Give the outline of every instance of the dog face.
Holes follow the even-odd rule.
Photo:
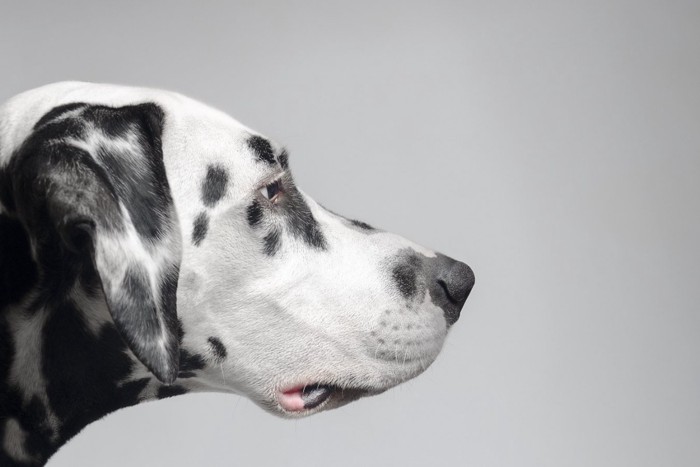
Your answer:
[[[134,356],[159,379],[183,389],[228,391],[243,394],[267,410],[283,416],[299,416],[342,405],[364,395],[376,394],[419,374],[436,358],[475,281],[469,266],[361,222],[345,218],[319,205],[295,186],[287,151],[222,113],[182,96],[161,92],[71,84],[38,120],[27,116],[34,129],[5,133],[18,135],[13,159],[0,155],[11,188],[0,194],[1,209],[18,216],[30,233],[33,255],[40,265],[48,257],[79,265],[61,285],[76,303],[106,303],[105,324],[113,321]],[[100,322],[97,313],[84,307],[90,321]],[[132,378],[142,377],[146,370],[142,367]]]
[[[419,374],[435,359],[473,284],[473,276],[468,267],[397,236],[336,214],[316,203],[296,186],[289,167],[289,154],[263,137],[230,121],[219,138],[223,142],[205,163],[184,162],[194,184],[183,180],[175,185],[187,186],[186,193],[199,193],[197,201],[184,193],[174,196],[187,202],[193,219],[190,238],[184,244],[178,306],[186,331],[185,345],[198,346],[202,354],[216,354],[216,342],[226,349],[226,358],[204,370],[198,377],[211,385],[235,388],[268,410],[283,415],[301,415],[340,405],[363,395],[376,394]]]

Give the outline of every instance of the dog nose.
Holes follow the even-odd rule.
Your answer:
[[[465,302],[471,291],[475,282],[475,277],[471,268],[464,263],[443,256],[439,259],[441,264],[438,269],[436,277],[436,283],[442,291],[445,297],[444,303],[441,307],[443,308],[446,321],[450,325],[454,324],[459,318],[460,314]]]

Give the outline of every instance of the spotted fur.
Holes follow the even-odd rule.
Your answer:
[[[79,83],[58,83],[21,94],[0,107],[0,466],[42,466],[59,447],[90,423],[119,408],[194,391],[214,390],[243,394],[268,411],[288,418],[337,407],[360,397],[379,393],[421,373],[436,357],[474,282],[469,267],[397,236],[327,211],[298,189],[289,170],[289,152],[222,113],[182,96],[154,90]],[[293,410],[283,404],[284,389],[306,386],[304,409]],[[269,198],[263,189],[275,180],[280,192]]]

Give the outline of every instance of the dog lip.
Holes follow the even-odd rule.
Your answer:
[[[277,390],[277,401],[279,405],[284,411],[292,413],[302,413],[325,406],[331,401],[339,402],[353,400],[368,395],[377,394],[384,391],[380,390],[373,390],[366,388],[355,388],[341,387],[336,385],[317,382],[308,384],[300,384],[289,386],[287,389]]]
[[[328,400],[331,396],[339,390],[337,386],[319,383],[296,385],[284,390],[279,391],[277,395],[278,402],[283,409],[290,412],[299,412],[313,409],[318,407]]]

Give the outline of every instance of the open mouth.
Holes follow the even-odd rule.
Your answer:
[[[330,400],[334,400],[339,404],[349,402],[370,393],[370,391],[363,389],[355,389],[343,388],[330,384],[314,383],[316,384],[300,385],[278,392],[278,400],[280,405],[285,411],[292,412],[301,412],[314,409],[326,404]]]

